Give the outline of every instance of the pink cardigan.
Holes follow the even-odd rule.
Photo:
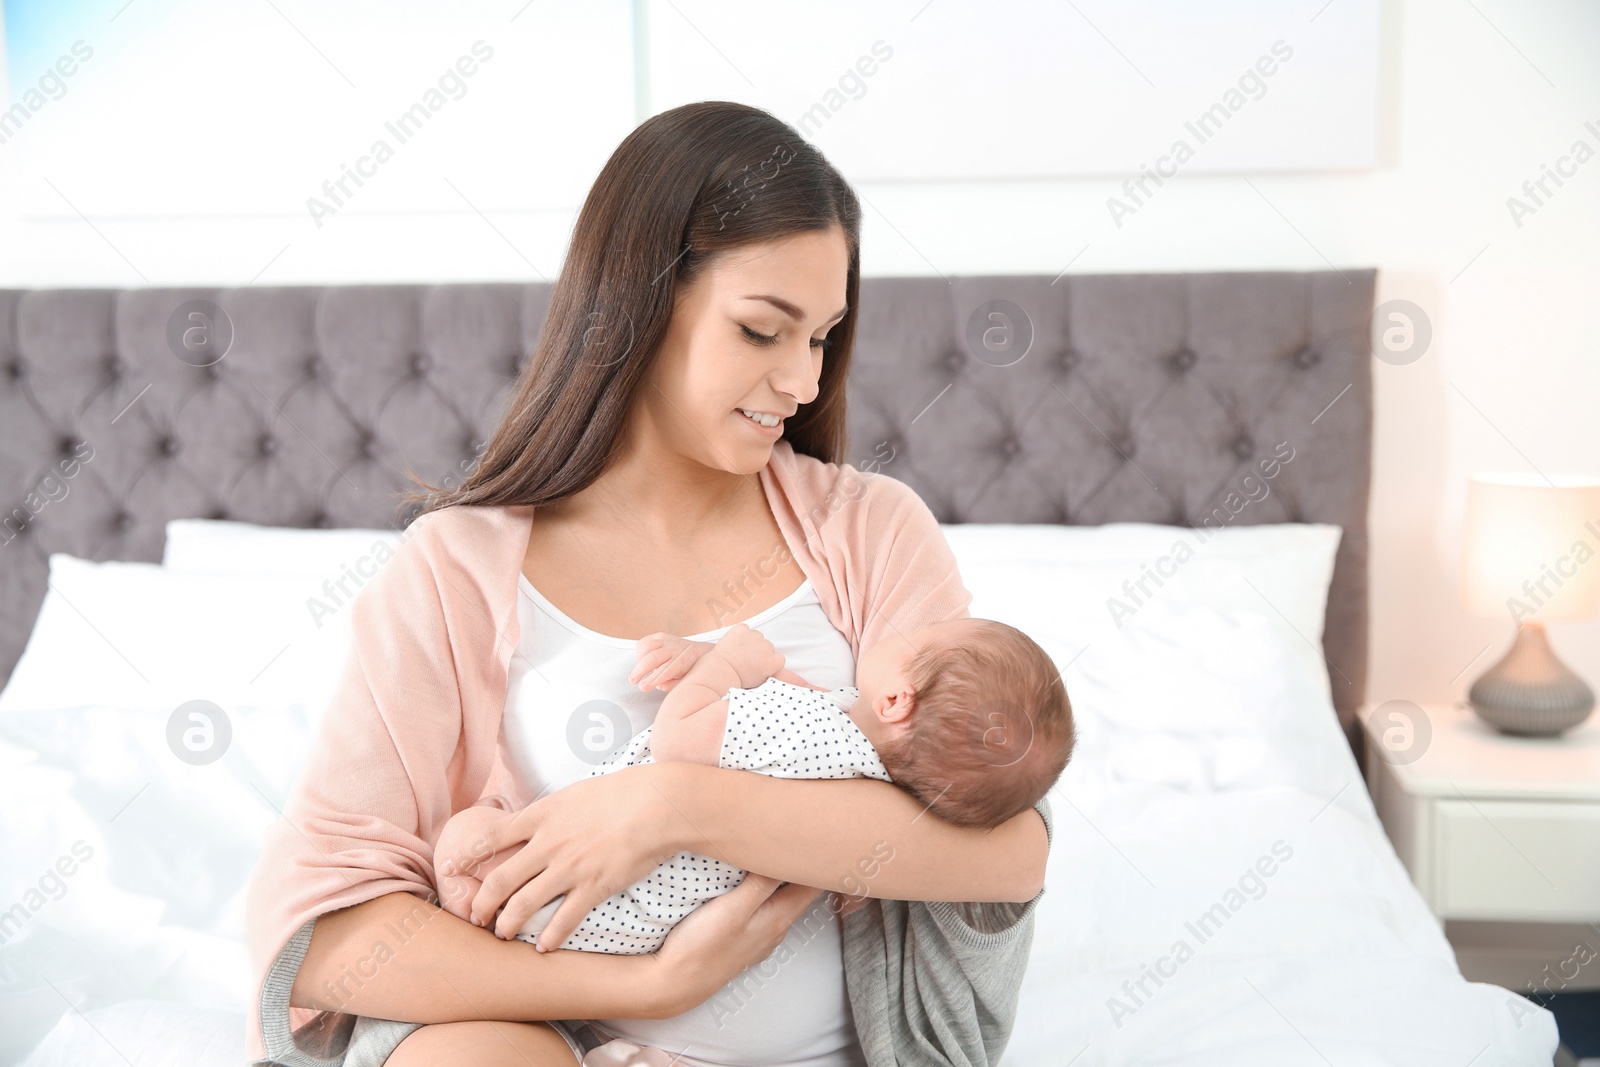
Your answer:
[[[284,1007],[282,991],[298,964],[283,951],[309,919],[400,890],[426,897],[432,890],[431,846],[447,818],[486,795],[502,794],[519,807],[531,801],[504,764],[497,739],[508,688],[508,664],[519,638],[517,591],[532,519],[532,506],[484,507],[454,505],[414,520],[395,556],[353,601],[353,647],[304,769],[280,820],[271,827],[249,889],[247,920],[256,994],[246,1029],[251,1061],[265,1057],[264,1026],[280,1034],[328,1013]],[[889,477],[797,455],[780,439],[759,479],[779,529],[803,572],[812,580],[826,615],[848,640],[856,657],[887,633],[968,615],[970,597],[932,512],[910,488]],[[323,1017],[317,1030],[337,1029],[338,1019]],[[276,963],[275,995],[265,996]]]

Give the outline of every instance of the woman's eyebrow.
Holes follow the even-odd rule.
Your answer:
[[[741,299],[760,300],[767,301],[794,320],[799,321],[804,318],[804,312],[793,304],[777,296],[766,294],[747,295]],[[841,319],[849,311],[848,306],[842,308],[827,322],[832,323]]]

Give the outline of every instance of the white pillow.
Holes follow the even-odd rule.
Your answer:
[[[1275,612],[1248,610],[1219,612],[1156,601],[1118,634],[1092,643],[1067,670],[1065,679],[1075,710],[1101,727],[1097,744],[1084,745],[1086,757],[1105,760],[1111,780],[1161,784],[1191,792],[1292,786],[1331,795],[1359,774],[1328,693],[1327,675],[1320,659]]]
[[[88,562],[60,552],[49,557],[49,588],[24,652],[0,697],[0,715],[27,708],[115,707],[172,709],[192,699],[209,700],[225,708],[306,706],[319,713],[334,690],[350,644],[350,604],[360,586],[348,581],[341,590],[319,576],[266,576],[175,573],[150,562]]]
[[[403,532],[356,528],[324,530],[266,526],[228,520],[180,519],[167,522],[163,565],[170,570],[187,573],[220,574],[320,575],[332,581],[364,581],[376,567],[387,561],[407,534]]]
[[[1273,608],[1312,643],[1321,641],[1327,594],[1341,529],[1331,524],[1266,524],[1214,530],[1139,523],[1117,523],[1098,526],[1067,526],[1051,524],[949,524],[941,527],[956,556],[964,581],[970,569],[979,576],[986,594],[991,590],[1022,603],[1036,596],[1037,585],[1028,576],[1048,574],[1053,607],[1066,614],[1075,629],[1101,633],[1125,626],[1155,599],[1219,610]],[[1014,575],[1014,583],[999,581],[1002,575]]]
[[[1062,666],[1074,708],[1120,731],[1140,734],[1150,759],[1159,759],[1165,736],[1233,738],[1216,757],[1226,764],[1206,773],[1238,779],[1238,761],[1258,762],[1263,747],[1288,747],[1292,757],[1313,748],[1347,746],[1337,725],[1321,643],[1327,593],[1341,529],[1325,524],[1277,524],[1204,531],[1150,524],[1113,524],[1099,527],[955,524],[942,527],[972,597],[971,613],[1015,625],[1036,640]],[[1194,777],[1181,766],[1187,756],[1174,756],[1174,775]]]

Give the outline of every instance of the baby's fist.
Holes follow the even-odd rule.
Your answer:
[[[785,659],[763,635],[740,622],[734,625],[716,644],[716,649],[737,672],[741,688],[753,688],[765,682],[784,667]]]

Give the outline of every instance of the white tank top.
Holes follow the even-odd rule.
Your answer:
[[[791,927],[781,947],[767,960],[750,968],[701,1005],[674,1018],[662,1020],[602,1019],[595,1021],[617,1036],[682,1055],[684,1064],[740,1067],[844,1067],[864,1063],[847,1000],[839,923],[824,896]],[[520,641],[509,665],[509,685],[500,738],[509,763],[536,795],[544,795],[581,778],[653,720],[665,693],[643,693],[626,681],[635,661],[635,641],[603,635],[580,625],[556,608],[522,575],[519,580]],[[809,578],[788,597],[744,622],[771,640],[791,669],[812,684],[835,690],[853,683],[855,663],[849,644],[824,613]],[[724,628],[688,637],[713,641],[726,632]]]

